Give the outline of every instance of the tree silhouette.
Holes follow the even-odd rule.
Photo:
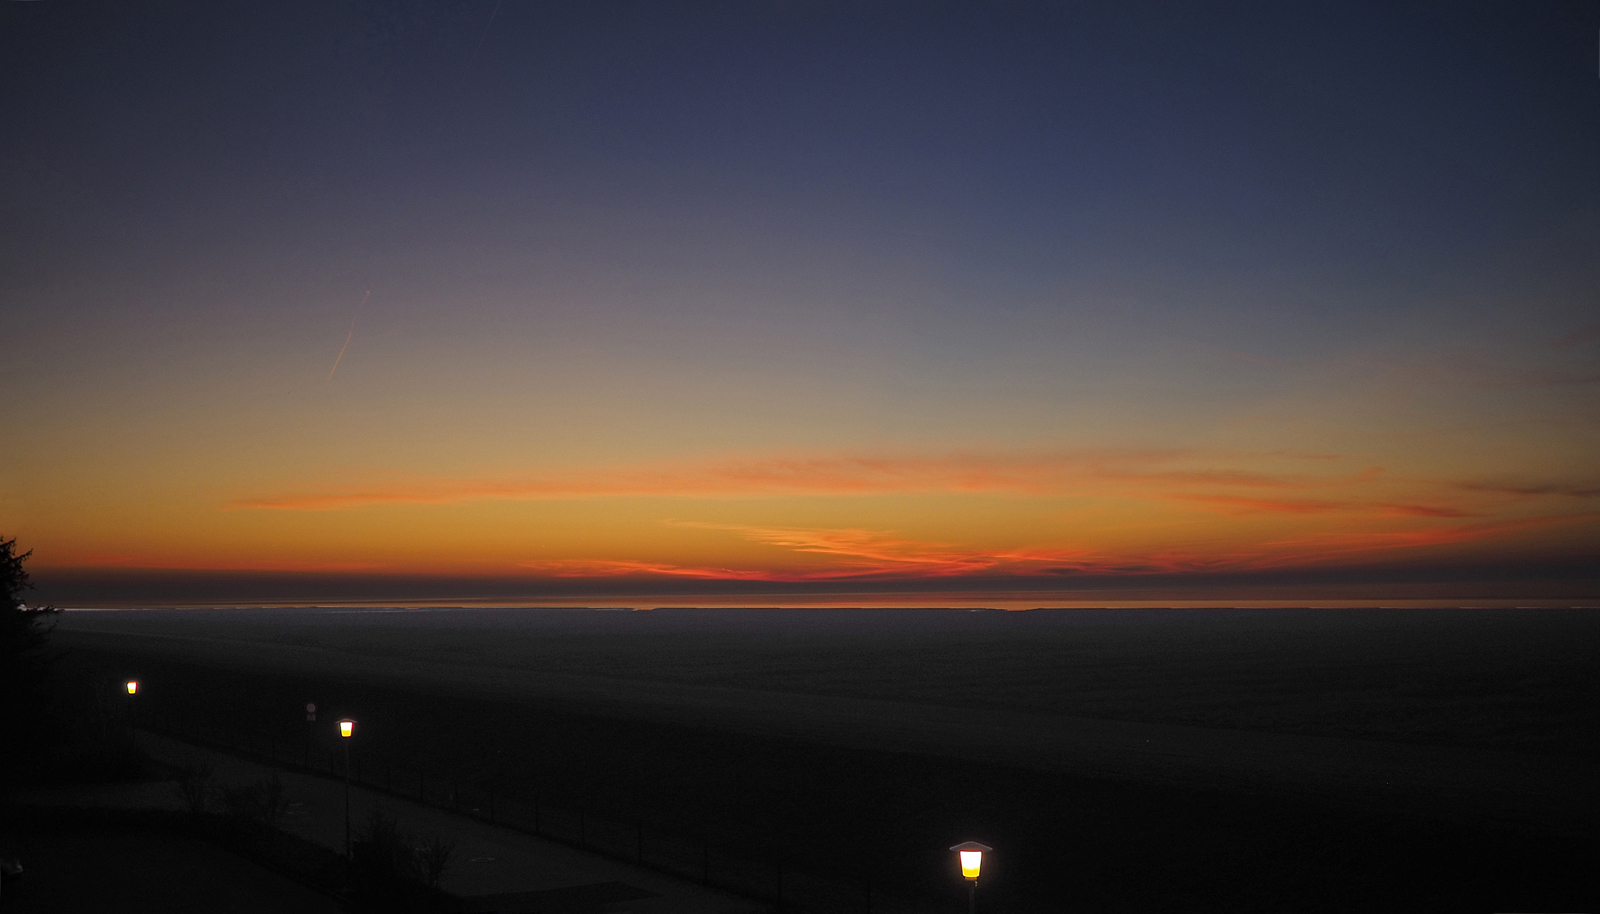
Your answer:
[[[22,601],[23,594],[32,586],[23,564],[32,552],[16,553],[16,540],[0,537],[0,731],[8,748],[0,754],[0,767],[6,775],[37,760],[40,752],[50,745],[58,735],[50,714],[51,698],[49,683],[51,656],[48,647],[48,638],[57,610],[54,606],[31,606]]]

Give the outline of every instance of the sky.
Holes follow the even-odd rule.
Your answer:
[[[871,594],[881,602],[1219,599],[1597,598],[1600,587],[1600,4],[641,3],[68,4],[41,0],[0,7],[0,423],[0,535],[17,538],[44,599],[110,604],[347,600],[567,600],[649,594],[768,603]]]

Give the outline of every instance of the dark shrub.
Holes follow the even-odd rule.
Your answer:
[[[176,791],[190,813],[195,816],[202,816],[209,810],[210,796],[213,791],[213,767],[207,762],[201,761],[179,769],[175,787]]]
[[[229,817],[237,823],[260,827],[270,831],[276,831],[287,813],[289,805],[286,788],[275,772],[270,778],[258,780],[248,785],[223,789],[224,804]]]

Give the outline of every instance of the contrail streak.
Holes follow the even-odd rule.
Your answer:
[[[356,318],[353,318],[347,337],[338,355],[329,375],[329,380],[333,377],[341,360],[353,337],[353,331],[356,324]],[[369,289],[356,309],[358,313],[360,308],[370,296],[370,291]]]
[[[487,36],[489,29],[498,13],[501,6],[502,0],[497,0],[496,5],[489,18],[484,31],[474,51],[474,58],[481,48]]]

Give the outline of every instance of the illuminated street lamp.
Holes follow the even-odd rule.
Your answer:
[[[138,689],[139,684],[137,680],[128,680],[125,685],[127,696],[128,724],[131,730],[133,726],[136,693]]]
[[[962,874],[969,881],[969,914],[975,914],[975,901],[976,887],[982,863],[983,853],[993,849],[980,843],[968,841],[951,847],[950,851],[958,853]]]
[[[344,745],[345,779],[345,814],[346,836],[346,855],[350,856],[351,850],[350,775],[350,739],[353,734],[355,723],[352,719],[344,719],[339,721],[340,736]]]

